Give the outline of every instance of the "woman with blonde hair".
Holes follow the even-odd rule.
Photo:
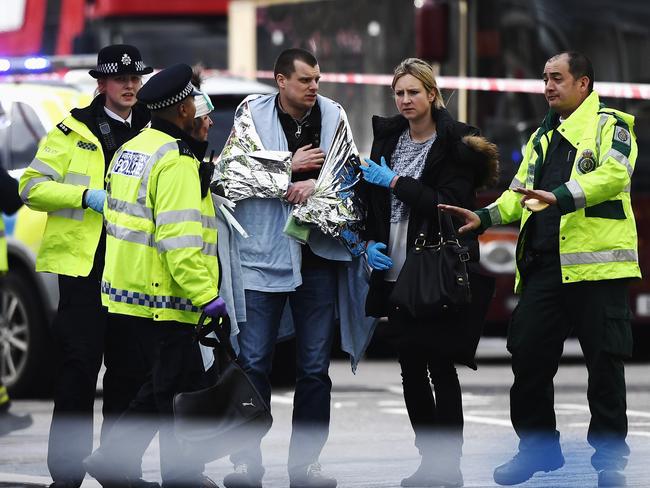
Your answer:
[[[416,58],[407,58],[396,67],[392,84],[394,98],[399,114],[391,117],[373,116],[374,138],[370,158],[362,168],[368,211],[365,233],[368,263],[373,270],[366,305],[367,315],[389,318],[384,332],[396,347],[401,367],[405,402],[415,434],[415,443],[422,457],[421,464],[413,475],[403,479],[401,485],[406,487],[425,486],[463,487],[460,462],[463,439],[463,416],[460,386],[455,367],[456,361],[476,369],[474,356],[493,283],[491,279],[475,274],[479,253],[476,235],[461,237],[461,243],[469,248],[471,285],[473,298],[472,305],[435,319],[412,316],[401,307],[391,304],[390,295],[411,248],[419,234],[426,228],[427,239],[436,240],[439,228],[437,207],[438,201],[475,209],[475,190],[496,179],[498,161],[496,147],[478,135],[478,129],[454,120],[446,109],[430,64]]]

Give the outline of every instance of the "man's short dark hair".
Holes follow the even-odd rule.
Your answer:
[[[593,89],[594,79],[594,71],[593,66],[589,58],[580,52],[574,51],[565,51],[554,56],[550,59],[555,59],[563,55],[567,55],[568,59],[569,71],[574,78],[577,79],[585,76],[589,78],[588,93],[591,93]]]
[[[281,52],[275,62],[274,69],[274,78],[279,74],[283,74],[285,77],[289,78],[294,71],[295,73],[295,68],[294,61],[298,60],[303,62],[314,68],[318,63],[314,55],[308,51],[300,48],[290,48]]]

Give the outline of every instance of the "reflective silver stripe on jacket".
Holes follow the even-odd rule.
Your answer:
[[[119,240],[145,245],[149,247],[155,247],[155,240],[153,234],[147,232],[125,228],[107,221],[105,225],[107,234]]]
[[[577,181],[572,179],[565,183],[567,188],[573,197],[574,201],[575,208],[577,209],[586,207],[586,196],[583,190],[580,185]]]
[[[6,233],[4,229],[0,229],[0,238],[4,238],[6,235]]]
[[[601,137],[603,128],[610,116],[610,115],[605,114],[601,114],[598,124],[597,129],[595,140],[596,146],[596,150],[599,151],[600,147]],[[596,157],[599,158],[599,154],[597,154]]]
[[[154,234],[143,231],[128,229],[106,221],[106,233],[116,239],[143,245],[157,249],[161,253],[176,249],[189,248],[200,248],[202,253],[211,256],[217,256],[217,245],[204,242],[200,236],[182,236],[166,238],[156,244]]]
[[[512,190],[516,188],[519,188],[524,186],[524,184],[519,180],[518,180],[516,176],[512,179],[512,180],[509,186],[509,189]]]
[[[66,218],[79,221],[83,221],[84,217],[85,211],[84,209],[66,208],[55,211],[47,213],[49,215]]]
[[[612,148],[608,152],[605,157],[611,157],[617,161],[625,167],[627,171],[630,178],[631,178],[634,171],[634,169],[629,161],[627,157],[617,150]]]
[[[40,160],[36,158],[30,163],[30,168],[34,169],[45,176],[49,176],[51,180],[59,182],[64,179],[58,172],[49,165]]]
[[[208,243],[204,242],[203,245],[202,249],[202,253],[206,255],[216,257],[218,254],[218,245],[215,243]]]
[[[535,163],[533,162],[534,163],[529,163],[527,171],[527,179],[526,183],[531,187],[534,185],[535,169]]]
[[[178,142],[174,140],[163,145],[153,154],[147,162],[142,177],[141,185],[138,192],[137,202],[143,205],[147,204],[146,203],[148,181],[152,169],[155,163],[164,157],[166,153],[172,150],[178,150]]]
[[[54,181],[49,177],[44,176],[38,177],[30,178],[24,188],[20,195],[20,196],[24,203],[28,204],[29,200],[29,193],[34,186],[39,183],[49,181]]]
[[[151,295],[144,293],[132,291],[113,288],[108,282],[102,281],[101,286],[101,292],[109,297],[109,301],[143,306],[158,309],[172,309],[189,312],[200,312],[200,308],[194,306],[190,300],[186,298],[160,295]]]
[[[217,220],[216,216],[211,216],[203,215],[202,213],[201,218],[202,225],[204,228],[211,229],[216,229],[217,227]]]
[[[620,250],[615,250],[591,252],[568,253],[560,255],[562,266],[604,263],[627,262],[638,262],[638,256],[636,251],[631,249],[622,249]]]
[[[145,205],[137,203],[133,203],[111,197],[107,197],[107,205],[110,210],[136,217],[143,218],[153,221],[153,210]]]
[[[498,225],[502,223],[501,215],[497,203],[493,203],[489,205],[488,204],[487,210],[488,209],[492,224],[494,225]]]
[[[50,215],[67,218],[79,221],[83,221],[85,212],[83,208],[66,208],[48,213]],[[89,175],[77,173],[67,173],[62,183],[67,184],[89,187],[91,179]]]
[[[185,210],[177,210],[162,212],[157,215],[155,219],[156,225],[160,225],[173,224],[187,222],[202,222],[202,216],[200,211],[196,209],[187,209]]]
[[[35,176],[29,179],[20,195],[23,202],[28,203],[29,195],[30,190],[37,184],[42,182],[51,181],[60,182],[63,178],[59,173],[50,166],[39,159],[35,158],[30,164],[30,168],[34,169],[44,176]]]
[[[176,237],[171,237],[163,239],[157,242],[157,247],[160,253],[163,253],[172,250],[176,249],[191,248],[203,248],[203,239],[199,236],[178,236]]]

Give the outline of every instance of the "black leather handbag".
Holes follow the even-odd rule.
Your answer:
[[[467,265],[470,258],[468,248],[460,244],[456,235],[451,217],[438,209],[439,232],[436,238],[430,239],[427,224],[424,225],[414,242],[414,246],[408,250],[406,260],[389,297],[390,304],[401,308],[416,318],[436,318],[455,311],[471,302],[471,295]]]
[[[204,462],[209,462],[220,458],[259,442],[272,426],[272,418],[269,407],[262,398],[246,374],[235,361],[235,355],[230,343],[230,319],[226,315],[218,325],[214,319],[206,325],[206,316],[202,313],[198,326],[198,339],[200,343],[214,349],[216,382],[211,386],[202,390],[180,393],[174,396],[174,417],[175,435],[189,455]],[[217,339],[206,337],[209,333],[215,331]]]

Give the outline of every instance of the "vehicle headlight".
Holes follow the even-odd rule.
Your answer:
[[[493,238],[489,240],[480,240],[480,264],[488,271],[494,273],[514,273],[516,265],[516,239],[514,242],[508,235],[505,239]]]

